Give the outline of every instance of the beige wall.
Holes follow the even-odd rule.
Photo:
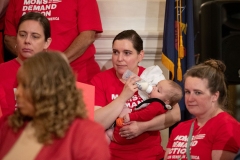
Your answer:
[[[163,27],[165,7],[165,0],[97,0],[99,7],[103,28],[103,33],[99,34],[98,38],[95,42],[96,50],[97,50],[96,59],[100,66],[103,70],[111,67],[111,47],[112,41],[116,34],[124,30],[129,29],[133,29],[137,31],[143,39],[144,43],[145,57],[141,65],[147,67],[156,64],[165,69],[160,62],[161,60],[162,43]]]

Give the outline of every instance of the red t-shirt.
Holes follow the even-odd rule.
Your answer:
[[[39,1],[21,0],[10,0],[8,8],[6,12],[5,23],[5,29],[4,34],[11,36],[16,36],[16,32],[18,23],[21,16],[28,12],[32,11],[39,12],[46,16],[49,20],[51,25],[51,35],[52,41],[49,48],[51,50],[58,50],[64,52],[70,45],[74,40],[82,31],[93,30],[97,32],[102,32],[102,28],[100,16],[98,6],[96,0],[51,0],[47,1],[43,0]],[[100,69],[94,58],[96,51],[93,43],[86,50],[83,55],[79,57],[70,64],[73,69],[78,75],[77,80],[84,83],[89,83],[91,78],[96,74],[100,72]]]
[[[20,68],[20,65],[16,59],[13,59],[13,60],[0,64],[0,74],[1,72],[0,81],[0,102],[3,114],[4,115],[12,113],[16,108],[16,102],[14,93],[14,89],[15,91],[17,87],[17,81],[16,77],[18,69]]]
[[[7,110],[7,105],[5,92],[1,84],[0,87],[0,117],[2,117],[3,113],[3,109],[6,110]]]
[[[88,119],[78,119],[80,118],[74,120],[63,138],[54,140],[52,144],[43,146],[43,147],[37,155],[36,160],[48,160],[52,159],[61,160],[59,159],[66,160],[97,160],[95,159],[104,160],[110,160],[110,153],[108,145],[105,136],[104,129],[98,124]],[[8,126],[6,121],[0,119],[0,143],[1,141],[0,150],[0,159],[2,159],[9,151],[20,136],[25,126],[23,127],[16,133]],[[27,150],[26,153],[22,153],[27,155]]]
[[[161,145],[161,139],[159,131],[155,131],[157,132],[152,132],[151,131],[152,135],[143,140],[139,142],[132,144],[130,144],[122,145],[112,141],[111,140],[110,147],[112,158],[112,159],[117,160],[123,160],[121,159],[128,160],[136,159],[143,160],[153,160],[163,158],[164,154],[164,151]],[[95,87],[95,105],[98,106],[105,106],[111,102],[120,95],[121,92],[124,86],[124,84],[120,81],[116,75],[116,72],[114,68],[110,69],[100,73],[93,77],[92,81],[91,82]],[[137,91],[126,103],[126,107],[127,106],[131,109],[135,107],[144,100],[140,97]],[[138,76],[140,76],[144,70],[146,68],[144,68],[140,66]]]
[[[212,118],[200,129],[197,123],[196,119],[189,120],[181,123],[176,127],[174,128],[172,132],[168,143],[167,148],[172,148],[167,157],[168,160],[175,160],[181,157],[182,160],[186,160],[186,149],[188,138],[189,133],[192,122],[195,121],[194,126],[192,140],[190,147],[191,152],[190,152],[192,160],[212,160],[211,156],[212,150],[223,150],[232,152],[237,153],[239,149],[240,145],[240,137],[239,139],[240,131],[240,123],[238,122],[231,116],[225,112],[223,112]]]

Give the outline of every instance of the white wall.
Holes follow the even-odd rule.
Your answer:
[[[165,77],[168,77],[168,72],[166,68],[162,65],[161,60],[162,42],[163,30],[165,7],[165,0],[97,0],[99,6],[103,28],[104,32],[100,34],[95,42],[95,46],[97,52],[95,57],[100,66],[102,70],[112,67],[111,57],[112,51],[112,46],[111,48],[113,38],[120,32],[127,29],[135,29],[142,38],[144,42],[144,46],[145,56],[144,60],[139,64],[145,67],[155,65],[159,65],[163,71]],[[162,137],[162,144],[164,149],[168,140],[168,129],[161,131]]]

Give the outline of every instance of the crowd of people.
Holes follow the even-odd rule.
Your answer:
[[[127,81],[122,78],[123,73],[128,69],[135,73],[136,75],[140,76],[145,68],[138,65],[144,57],[143,45],[143,41],[136,31],[132,30],[126,30],[115,36],[112,45],[112,61],[113,67],[94,76],[91,82],[95,87],[96,92],[95,103],[95,120],[104,126],[105,129],[109,129],[118,117],[125,105],[132,110],[137,103],[142,101],[142,98],[139,96],[136,82],[138,79],[134,77],[130,77]],[[123,138],[132,139],[145,132],[149,135],[147,138],[132,144],[131,143],[123,145],[113,141],[109,145],[113,159],[135,159],[133,158],[142,159],[158,159],[163,158],[164,154],[163,147],[160,145],[161,139],[159,132],[154,132],[168,127],[180,120],[180,110],[177,103],[173,108],[173,109],[165,113],[159,115],[150,120],[142,122],[143,121],[133,121],[121,128],[119,133]]]
[[[21,16],[27,13],[32,11],[41,13],[46,16],[49,20],[51,25],[51,36],[53,40],[48,49],[54,50],[58,50],[64,53],[67,57],[69,61],[71,66],[77,75],[77,80],[84,83],[89,83],[90,79],[97,73],[100,72],[100,68],[95,60],[94,56],[95,52],[95,48],[93,43],[96,37],[96,34],[102,32],[102,28],[100,16],[97,1],[95,0],[60,1],[56,3],[52,3],[51,1],[43,2],[45,1],[31,1],[31,3],[24,0],[10,0],[8,6],[6,13],[5,18],[4,42],[7,50],[18,57],[18,53],[15,46],[17,39],[16,40],[17,35],[16,31],[18,26],[17,25]]]
[[[25,160],[58,159],[73,160],[77,159],[88,160],[102,159],[107,160],[174,160],[179,159],[184,160],[231,160],[239,158],[240,141],[240,123],[226,111],[227,93],[227,87],[225,82],[224,73],[226,67],[222,61],[211,59],[189,68],[184,75],[184,87],[182,88],[172,80],[166,80],[162,72],[158,73],[161,78],[155,83],[151,92],[146,95],[150,98],[144,99],[137,83],[148,69],[138,64],[144,59],[143,40],[137,32],[131,29],[122,31],[115,36],[112,42],[112,68],[102,71],[95,59],[94,55],[96,51],[93,43],[96,38],[96,34],[102,32],[102,26],[97,1],[92,0],[61,1],[54,3],[41,1],[30,11],[30,4],[23,0],[2,0],[0,4],[0,33],[5,35],[0,41],[0,92],[0,159],[7,160],[16,159]],[[178,102],[184,97],[186,108],[194,118],[178,123],[171,133],[165,150],[161,143],[162,138],[159,131],[172,126],[180,121],[181,117]],[[16,58],[4,62],[3,48]],[[122,77],[127,69],[135,74],[126,79]],[[80,83],[80,82],[95,88],[87,92]],[[90,92],[96,96],[86,99],[86,94]],[[45,7],[50,6],[49,10],[41,11],[39,6]],[[154,76],[148,76],[148,81],[154,81]],[[89,115],[94,109],[94,118]],[[94,102],[94,106],[89,105],[88,101]],[[145,103],[143,107],[139,106]]]

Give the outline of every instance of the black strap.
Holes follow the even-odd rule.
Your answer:
[[[166,104],[161,100],[157,98],[150,98],[146,100],[137,105],[135,108],[138,108],[142,105],[146,103],[158,102],[162,104],[163,105],[165,110],[171,110],[172,108],[172,106]]]

